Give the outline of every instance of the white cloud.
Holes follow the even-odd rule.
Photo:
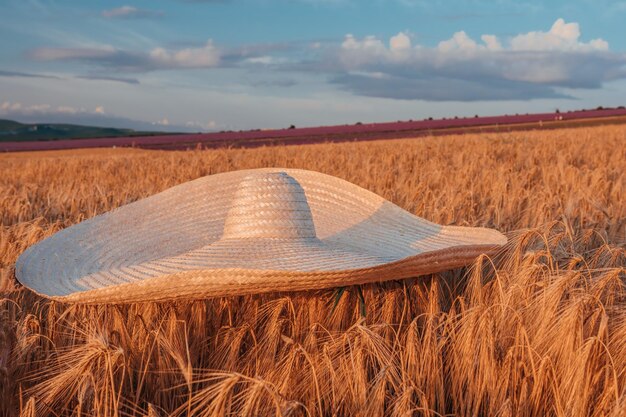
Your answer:
[[[261,56],[257,56],[243,59],[241,62],[254,65],[273,65],[284,64],[290,61],[285,57],[279,57],[268,55],[263,55]]]
[[[439,42],[436,47],[413,46],[409,37],[402,32],[390,38],[388,48],[378,37],[370,36],[360,39],[348,34],[338,49],[338,58],[333,61],[341,66],[335,68],[333,82],[357,94],[406,99],[453,100],[519,99],[565,97],[557,88],[600,88],[603,82],[626,77],[626,57],[608,52],[608,43],[600,38],[586,42],[582,41],[579,24],[557,19],[548,32],[536,31],[520,34],[509,39],[501,40],[496,35],[484,34],[478,42],[464,31],[458,31],[449,39]]]
[[[602,39],[593,39],[587,43],[579,41],[580,35],[580,31],[579,24],[575,22],[567,23],[561,18],[557,19],[548,32],[534,31],[524,34],[517,35],[510,40],[511,50],[526,51],[604,51],[609,49],[608,42]]]
[[[256,44],[221,49],[209,39],[204,45],[187,47],[160,47],[139,51],[120,50],[106,44],[87,48],[40,48],[31,52],[31,57],[38,60],[81,61],[97,67],[88,78],[138,84],[137,79],[118,75],[161,70],[175,70],[200,68],[262,66],[269,70],[286,70],[329,75],[331,83],[356,94],[405,99],[446,100],[522,100],[536,98],[568,98],[574,88],[598,89],[607,81],[626,78],[626,55],[609,51],[609,44],[603,39],[586,40],[582,37],[578,23],[557,19],[547,31],[533,31],[506,38],[488,34],[473,37],[462,29],[434,46],[419,45],[407,32],[400,32],[387,39],[371,36],[359,37],[349,34],[339,43],[325,42],[274,44]],[[260,80],[249,84],[267,89],[295,85],[293,81]],[[115,78],[103,74],[116,74]]]
[[[505,47],[496,35],[485,34],[480,37],[482,44],[473,39],[464,31],[458,31],[449,39],[439,42],[435,50],[443,54],[455,52],[481,52],[485,51],[496,52],[507,50],[512,51],[543,51],[582,52],[605,51],[609,49],[608,42],[602,39],[594,39],[588,42],[580,42],[580,31],[578,23],[567,23],[559,17],[548,32],[534,31],[518,35],[511,38]],[[388,49],[381,40],[374,36],[367,36],[360,40],[348,33],[341,45],[341,52],[351,58],[357,58],[357,61],[371,61],[373,57],[390,57],[390,52],[412,49],[411,40],[405,33],[401,32],[390,38]],[[417,44],[413,49],[418,51],[424,48]]]
[[[78,110],[72,107],[66,106],[62,106],[54,107],[48,104],[41,104],[27,105],[17,102],[4,101],[0,106],[0,115],[5,116],[9,116],[14,114],[29,115],[39,114],[51,112],[66,113],[76,113]]]
[[[56,108],[56,112],[60,113],[75,114],[79,112],[80,111],[86,111],[83,109],[79,109],[69,106],[59,106]]]
[[[446,53],[454,51],[473,51],[478,49],[478,44],[465,33],[465,31],[459,31],[454,34],[450,39],[443,41],[439,42],[437,49],[442,52]]]
[[[49,104],[33,104],[27,105],[17,102],[4,101],[0,106],[0,115],[9,115],[13,114],[26,115],[32,115],[53,113],[74,115],[80,113],[105,115],[104,106],[97,106],[92,112],[82,107],[77,107],[65,105],[53,106]]]
[[[207,121],[209,122],[203,123],[195,121],[189,121],[184,125],[192,130],[208,131],[212,131],[216,130],[218,127],[217,121],[212,120]]]
[[[162,66],[173,68],[204,68],[216,66],[220,60],[219,50],[214,45],[211,39],[204,46],[197,48],[186,48],[179,50],[167,50],[163,48],[156,48],[151,51],[149,55],[154,62]]]
[[[407,50],[411,48],[411,39],[405,32],[401,32],[396,35],[390,38],[389,47],[391,51],[403,51]]]
[[[61,105],[55,106],[48,104],[25,104],[18,102],[5,101],[0,104],[0,116],[5,117],[29,118],[46,117],[56,117],[77,116],[81,117],[88,116],[95,116],[93,117],[105,116],[104,106],[98,106],[92,111],[83,107],[78,107],[67,105]]]
[[[163,69],[177,69],[210,68],[219,66],[221,58],[221,53],[210,38],[203,46],[178,49],[169,49],[158,47],[146,52],[133,52],[122,50],[106,45],[89,48],[38,48],[30,52],[30,56],[35,60],[46,61],[85,61],[109,67],[113,67],[125,72],[139,72]]]
[[[365,53],[369,55],[374,55],[385,54],[387,51],[387,49],[382,41],[378,39],[374,36],[366,36],[363,40],[359,40],[355,38],[352,34],[347,34],[341,46],[344,51],[356,52]]]
[[[487,49],[491,51],[498,51],[502,50],[502,46],[500,42],[496,36],[492,35],[485,34],[481,36],[481,39],[484,43]]]
[[[346,35],[340,47],[339,59],[346,69],[357,69],[365,65],[390,61],[401,61],[407,57],[412,51],[410,38],[404,33],[400,33],[390,38],[389,43],[389,48],[379,39],[373,36],[367,36],[361,40],[356,38],[351,34]]]

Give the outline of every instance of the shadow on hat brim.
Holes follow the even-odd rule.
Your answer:
[[[163,301],[188,300],[256,294],[317,290],[411,278],[453,269],[471,264],[479,255],[494,255],[502,247],[495,245],[476,245],[471,247],[457,247],[415,256],[375,267],[332,272],[326,271],[298,272],[263,270],[227,269],[188,271],[139,281],[72,293],[66,296],[48,296],[44,294],[39,295],[61,302],[92,304],[119,304],[150,301]]]

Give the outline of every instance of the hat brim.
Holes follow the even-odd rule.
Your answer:
[[[506,237],[497,231],[489,229],[438,225],[413,215],[377,195],[341,179],[312,171],[273,168],[232,172],[203,177],[72,226],[31,247],[17,260],[16,275],[20,282],[40,295],[61,301],[91,303],[116,303],[172,299],[186,299],[280,291],[295,291],[327,288],[405,278],[433,273],[469,264],[480,254],[494,252],[507,242]],[[223,240],[224,223],[237,186],[245,176],[257,172],[272,172],[283,171],[296,179],[304,190],[315,225],[317,239],[302,241],[271,239],[245,239]]]

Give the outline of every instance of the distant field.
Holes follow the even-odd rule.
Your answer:
[[[440,135],[462,134],[482,132],[506,132],[526,130],[542,130],[559,128],[617,124],[626,123],[626,108],[519,115],[510,115],[490,117],[456,118],[415,121],[402,121],[391,123],[376,123],[304,128],[294,128],[275,130],[266,130],[235,131],[196,134],[152,134],[143,136],[138,132],[134,132],[132,136],[100,137],[96,139],[74,139],[68,140],[3,142],[0,135],[0,151],[24,151],[102,147],[137,147],[149,149],[163,149],[180,150],[196,148],[248,148],[277,145],[296,145],[317,143],[359,141]]]
[[[173,151],[130,149],[90,149],[0,154],[0,416],[349,416],[492,416],[619,417],[626,413],[626,125],[469,134],[355,143],[279,146],[270,148]],[[470,267],[418,278],[363,286],[365,317],[355,288],[348,288],[335,307],[336,291],[232,297],[200,301],[83,307],[55,304],[14,286],[13,264],[26,248],[70,225],[200,176],[255,167],[285,167],[310,169],[341,177],[381,195],[410,212],[442,224],[494,227],[508,234],[509,247],[493,259],[480,259]]]

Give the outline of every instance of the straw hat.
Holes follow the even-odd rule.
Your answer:
[[[440,226],[413,215],[377,195],[341,179],[311,171],[275,168],[238,171],[208,176],[176,186],[160,193],[95,217],[63,230],[26,250],[16,262],[16,277],[20,282],[42,296],[61,301],[93,303],[115,303],[151,300],[201,298],[266,292],[320,289],[419,276],[470,264],[479,254],[492,252],[506,243],[507,238],[497,231],[483,228]]]

